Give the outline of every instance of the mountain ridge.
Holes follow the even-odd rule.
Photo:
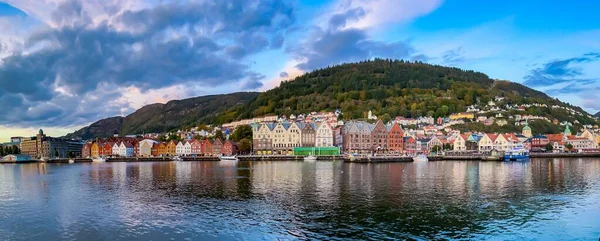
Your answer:
[[[543,116],[547,118],[584,124],[597,123],[582,109],[551,97],[545,93],[530,88],[521,84],[505,80],[495,80],[483,73],[451,67],[399,60],[377,59],[351,63],[341,64],[308,72],[291,80],[284,81],[277,87],[261,93],[253,92],[241,92],[224,95],[203,96],[180,100],[173,100],[163,104],[153,104],[145,106],[124,118],[119,134],[140,134],[146,132],[160,132],[189,127],[199,124],[221,124],[241,119],[256,117],[272,114],[285,115],[342,109],[344,119],[362,119],[369,110],[386,121],[396,116],[413,117],[423,116],[444,117],[450,114],[465,111],[468,106],[485,104],[498,98],[505,99],[507,104],[526,104],[541,103],[569,108],[583,114],[573,116],[568,112],[559,108],[534,108],[526,114]],[[555,132],[559,125],[553,124],[551,129]]]
[[[111,117],[95,122],[90,125],[65,136],[66,138],[81,139],[91,139],[99,137],[107,137],[112,136],[115,132],[121,135],[132,134],[140,134],[146,132],[166,132],[178,128],[190,127],[200,124],[211,123],[217,121],[221,113],[237,105],[242,105],[258,96],[259,92],[238,92],[227,94],[201,96],[177,100],[172,100],[165,103],[155,103],[144,106],[132,113],[124,117],[120,116]]]

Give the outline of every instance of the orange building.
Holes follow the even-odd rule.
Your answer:
[[[163,142],[162,142],[158,145],[158,149],[157,156],[167,156],[167,143]]]

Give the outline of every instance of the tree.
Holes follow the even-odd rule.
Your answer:
[[[195,135],[193,138],[196,140],[204,140],[205,138],[204,137],[199,135]]]
[[[4,147],[2,146],[0,146],[0,156],[4,156],[5,155],[4,152]]]
[[[432,147],[432,152],[439,152],[442,148],[438,145],[436,145]]]
[[[566,148],[570,151],[574,148],[572,144],[570,143],[569,143],[565,145],[565,149]]]
[[[169,141],[173,140],[177,141],[181,141],[182,140],[180,136],[175,134],[170,134],[168,140],[169,138]]]
[[[163,142],[167,141],[167,137],[164,135],[162,134],[158,136],[158,140],[162,142]]]
[[[252,128],[248,125],[243,125],[241,126],[240,126],[233,132],[231,136],[231,140],[236,141],[234,142],[239,142],[243,139],[247,139],[251,140],[252,138],[253,133]]]
[[[20,154],[20,150],[18,146],[14,145],[12,147],[12,153],[15,154]]]
[[[382,117],[381,115],[381,119],[384,123],[388,123],[392,119],[389,113],[385,113]]]
[[[224,136],[222,131],[221,130],[217,130],[214,136],[215,139],[217,139],[217,138],[221,140],[224,140]]]
[[[443,150],[449,150],[453,149],[452,145],[449,143],[445,143],[443,146]]]
[[[55,147],[54,150],[54,157],[58,157],[59,155],[59,153],[57,149]]]
[[[240,152],[244,153],[248,153],[251,152],[252,147],[252,143],[249,139],[243,138],[245,139],[240,140],[239,144],[239,148]]]
[[[545,147],[546,149],[546,151],[552,151],[553,149],[553,145],[551,143],[547,143]]]
[[[68,152],[68,157],[71,158],[75,158],[75,154],[71,151]]]

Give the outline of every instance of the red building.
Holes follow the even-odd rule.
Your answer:
[[[398,123],[394,123],[389,129],[388,134],[388,143],[387,148],[388,146],[388,152],[397,154],[402,153],[404,144],[403,141],[403,132],[399,124]]]
[[[211,140],[205,139],[201,146],[201,153],[205,155],[212,155],[213,151],[213,147],[211,142],[209,141]]]
[[[547,137],[548,136],[540,135],[536,135],[531,138],[531,151],[536,152],[546,150],[546,145],[551,142],[550,141]]]
[[[194,155],[198,155],[202,154],[202,142],[198,140],[193,140],[191,143],[191,154]]]
[[[102,154],[101,152],[100,156],[111,156],[112,154],[112,149],[113,143],[109,142],[105,142],[102,146]]]
[[[151,154],[154,158],[155,157],[159,156],[159,144],[157,143],[153,143],[151,149]]]
[[[416,140],[412,137],[405,137],[403,141],[404,141],[404,152],[407,154],[416,154],[418,150],[417,144]]]
[[[238,154],[238,149],[237,144],[231,141],[232,140],[227,140],[222,146],[221,150],[224,155],[230,156]]]

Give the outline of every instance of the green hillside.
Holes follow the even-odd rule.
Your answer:
[[[345,64],[312,71],[289,81],[284,82],[278,87],[264,93],[247,105],[230,110],[221,120],[222,122],[270,114],[284,115],[341,109],[344,114],[343,119],[355,119],[364,118],[369,109],[376,115],[386,120],[397,116],[412,117],[426,116],[443,117],[453,113],[465,111],[467,106],[478,104],[483,105],[497,96],[505,98],[505,103],[511,104],[544,103],[550,106],[555,105],[564,106],[585,113],[581,108],[566,104],[543,93],[514,82],[494,80],[482,73],[454,68],[416,62],[376,59],[376,60]],[[580,122],[582,124],[591,124],[596,122],[586,114],[582,116],[572,116],[563,109],[539,108],[533,108],[524,113],[545,116],[551,119],[556,118],[562,121]]]

